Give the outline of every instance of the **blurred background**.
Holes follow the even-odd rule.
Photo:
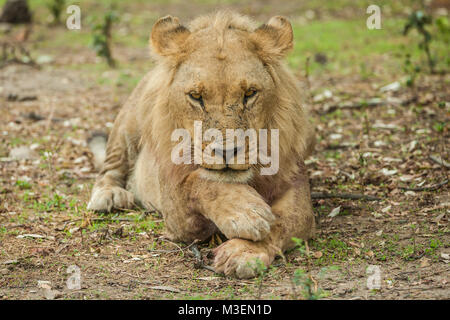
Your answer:
[[[405,25],[416,19],[425,26],[430,36],[432,55],[436,70],[443,70],[449,67],[448,43],[449,37],[448,11],[450,7],[450,0],[411,0],[387,1],[341,0],[334,1],[242,0],[204,0],[184,1],[180,0],[128,1],[111,0],[107,1],[27,0],[32,22],[31,29],[26,37],[27,49],[33,59],[39,62],[65,66],[94,72],[110,70],[101,60],[107,55],[104,48],[101,28],[108,23],[110,36],[109,45],[112,58],[123,72],[102,81],[134,84],[149,64],[147,52],[148,40],[151,27],[158,18],[170,14],[179,17],[184,23],[199,15],[219,9],[228,8],[251,16],[262,24],[274,15],[286,15],[293,24],[295,38],[295,48],[288,58],[289,65],[298,72],[309,71],[310,75],[321,74],[355,74],[364,79],[384,76],[385,74],[396,75],[405,71],[405,62],[409,59],[412,65],[426,68],[427,60],[425,49],[418,47],[424,37],[415,26],[404,36]],[[65,9],[73,3],[81,8],[81,30],[69,30],[65,27],[68,14]],[[369,30],[366,26],[366,21],[370,15],[365,11],[371,3],[381,7],[381,30]],[[6,25],[0,30],[3,40],[24,37],[14,26]],[[309,58],[309,68],[305,71],[305,64]],[[5,13],[0,21],[8,21]],[[6,0],[0,0],[0,5],[4,4]]]
[[[93,299],[131,298],[236,299],[258,298],[277,299],[445,299],[449,298],[448,269],[450,241],[448,222],[450,200],[448,179],[449,159],[448,154],[450,107],[449,0],[397,1],[336,0],[332,1],[286,0],[154,0],[102,1],[36,0],[0,0],[0,231],[0,298]],[[225,8],[251,16],[261,24],[274,15],[288,16],[294,29],[294,48],[286,60],[298,80],[317,135],[316,151],[307,162],[318,229],[316,238],[306,247],[301,243],[268,269],[262,268],[256,280],[242,281],[218,276],[198,266],[196,258],[163,238],[164,222],[156,212],[146,213],[139,210],[119,211],[108,216],[95,214],[85,209],[97,171],[87,141],[94,131],[108,133],[121,106],[140,79],[152,66],[148,51],[148,41],[152,25],[160,17],[171,14],[185,23],[199,15]],[[75,292],[65,290],[66,268],[75,263],[82,268],[83,288]],[[381,290],[367,290],[367,265],[378,265],[382,273]],[[81,30],[69,30],[66,26],[68,5],[78,5],[81,11]],[[366,13],[370,4],[380,7],[381,29],[368,29],[367,20],[374,12]],[[213,238],[211,243],[198,246],[204,258],[218,244]],[[44,289],[35,287],[39,280],[52,280]]]

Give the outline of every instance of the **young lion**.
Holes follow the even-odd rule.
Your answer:
[[[138,203],[149,209],[157,208],[162,212],[169,237],[176,241],[192,242],[196,239],[205,240],[218,232],[224,233],[228,240],[215,249],[214,267],[216,271],[242,278],[249,278],[255,275],[250,263],[257,258],[269,266],[276,255],[293,246],[292,237],[307,239],[314,234],[314,221],[307,172],[303,162],[313,145],[313,132],[301,103],[296,81],[281,60],[293,46],[293,30],[287,19],[278,16],[270,19],[268,23],[258,27],[248,18],[231,12],[220,12],[197,18],[187,27],[180,24],[178,19],[170,16],[159,19],[153,27],[150,39],[151,51],[157,65],[141,81],[117,116],[107,144],[105,162],[93,190],[88,209],[107,212],[115,208],[129,208]],[[236,158],[237,149],[245,149],[245,164],[173,163],[171,156],[177,141],[171,141],[175,129],[185,128],[194,138],[194,121],[201,121],[204,131],[212,127],[225,134],[227,129],[279,130],[279,171],[271,175],[261,175],[262,163],[249,163],[249,148],[238,145],[232,152]],[[222,156],[230,150],[215,148],[214,152]],[[269,144],[268,149],[273,152],[276,146]],[[205,150],[206,144],[200,143],[201,149]]]

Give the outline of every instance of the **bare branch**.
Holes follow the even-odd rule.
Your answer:
[[[373,196],[361,194],[351,194],[347,193],[333,194],[325,192],[312,192],[311,194],[311,198],[314,199],[326,199],[337,198],[344,199],[359,200],[374,201],[378,201],[382,200],[381,198]]]

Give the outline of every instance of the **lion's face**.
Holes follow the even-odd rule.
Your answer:
[[[176,18],[168,17],[159,20],[153,28],[151,39],[153,49],[170,67],[173,73],[167,92],[167,113],[174,127],[187,130],[192,140],[192,159],[202,169],[202,173],[207,179],[245,182],[251,178],[258,164],[254,160],[254,155],[258,153],[259,129],[267,129],[279,103],[274,79],[268,69],[267,60],[280,58],[292,45],[292,28],[284,18],[276,17],[267,24],[255,29],[251,22],[239,16],[233,15],[211,21],[207,19],[199,21],[188,29],[180,24]],[[196,153],[200,154],[200,161],[196,162]]]
[[[244,132],[250,129],[255,129],[254,133],[265,127],[267,112],[270,106],[274,104],[274,84],[263,64],[251,51],[242,49],[242,41],[237,33],[228,35],[231,39],[227,40],[224,47],[220,50],[217,46],[211,45],[201,48],[190,55],[180,66],[170,87],[171,114],[182,123],[181,126],[189,131],[191,137],[195,137],[194,126],[194,121],[200,121],[202,134],[213,128],[223,137],[222,145],[218,144],[206,149],[215,139],[208,141],[203,141],[202,146],[203,161],[200,166],[206,169],[205,174],[211,177],[222,177],[224,173],[235,176],[247,177],[250,175],[249,142],[235,140],[232,146],[234,135],[227,136],[227,129],[240,129]],[[246,162],[238,161],[237,156],[238,152],[242,152]],[[207,161],[212,157],[217,157],[217,161]]]

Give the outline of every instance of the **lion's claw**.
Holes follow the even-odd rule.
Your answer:
[[[128,209],[133,207],[134,202],[134,198],[133,194],[120,187],[102,187],[94,191],[88,204],[87,209],[92,210],[99,212],[110,212],[113,208],[122,209]]]

